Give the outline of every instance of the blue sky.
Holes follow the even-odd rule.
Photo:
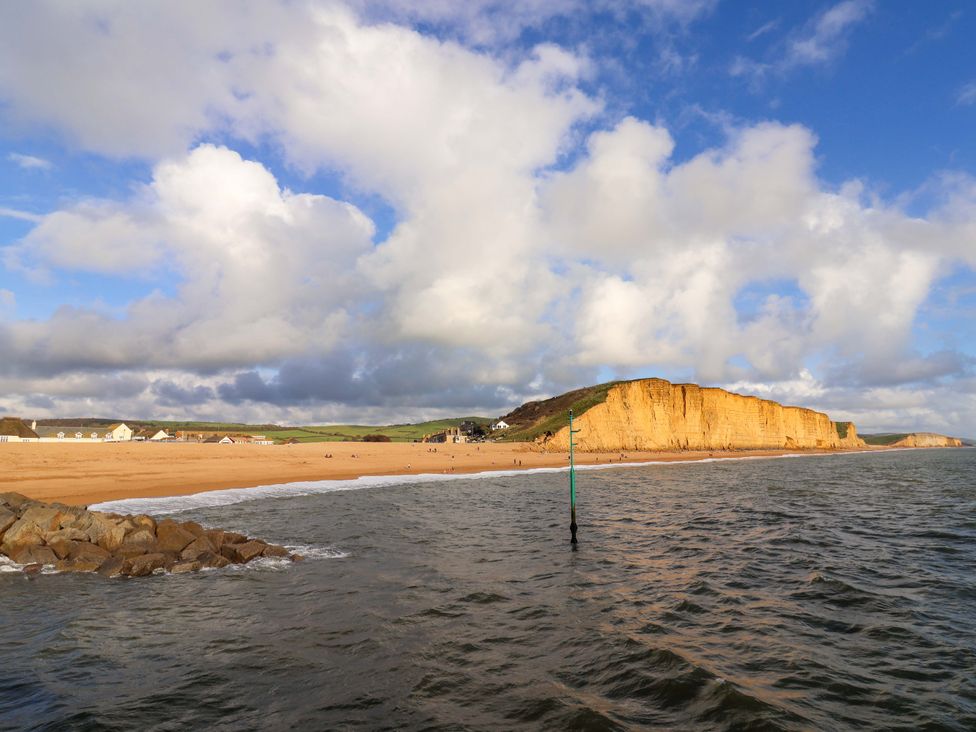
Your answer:
[[[504,413],[511,405],[601,379],[653,375],[717,385],[818,408],[867,430],[927,429],[976,436],[976,177],[976,12],[963,3],[866,2],[748,3],[658,0],[433,3],[351,0],[343,2],[237,3],[40,3],[0,9],[0,343],[0,410],[38,416],[216,417],[286,422],[399,421],[459,412]]]

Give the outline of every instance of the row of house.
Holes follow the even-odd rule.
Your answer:
[[[28,426],[24,420],[14,417],[2,417],[0,421],[0,442],[118,442],[136,439],[163,439],[155,435],[134,437],[133,430],[123,423],[114,424],[107,427],[63,426],[40,426],[34,421]]]

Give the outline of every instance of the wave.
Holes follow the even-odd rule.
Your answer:
[[[253,487],[216,490],[178,496],[135,498],[115,500],[89,505],[90,510],[123,513],[161,515],[274,498],[292,498],[340,491],[395,487],[410,484],[520,476],[524,475],[568,472],[569,466],[506,470],[495,470],[470,473],[431,473],[378,476],[363,476],[352,479],[305,481],[265,485]],[[872,451],[827,453],[789,453],[774,455],[699,458],[676,460],[658,460],[582,465],[575,466],[577,471],[635,468],[659,465],[680,465],[724,462],[863,455],[880,454]]]

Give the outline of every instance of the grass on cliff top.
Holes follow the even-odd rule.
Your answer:
[[[837,431],[838,435],[841,439],[846,439],[848,435],[849,430],[852,423],[850,422],[834,422],[834,425]]]
[[[898,441],[907,437],[909,433],[881,433],[877,434],[864,434],[859,436],[869,445],[875,445],[884,446],[891,445]]]
[[[614,386],[624,382],[615,381],[577,390],[545,400],[526,403],[503,418],[511,427],[499,437],[504,441],[533,441],[549,432],[554,434],[569,424],[568,410],[573,409],[574,418],[579,417],[591,408],[606,401],[609,390]]]
[[[368,435],[381,435],[389,437],[392,442],[412,442],[425,436],[458,426],[463,420],[485,425],[489,424],[494,420],[484,417],[473,416],[438,420],[414,424],[407,424],[380,426],[360,425],[335,425],[311,426],[288,429],[271,430],[265,433],[268,437],[282,441],[293,438],[302,443],[357,441]]]

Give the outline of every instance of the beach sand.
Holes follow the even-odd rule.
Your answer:
[[[409,443],[322,443],[272,446],[134,442],[89,444],[53,443],[10,443],[0,446],[0,492],[15,491],[40,500],[82,505],[127,498],[184,495],[206,491],[325,479],[348,479],[368,475],[439,473],[460,473],[567,466],[568,453],[542,453],[534,445],[519,443],[495,443],[458,445]],[[577,453],[577,465],[635,462],[688,460],[712,457],[776,456],[797,451],[754,450],[725,452],[645,452],[605,453]]]

